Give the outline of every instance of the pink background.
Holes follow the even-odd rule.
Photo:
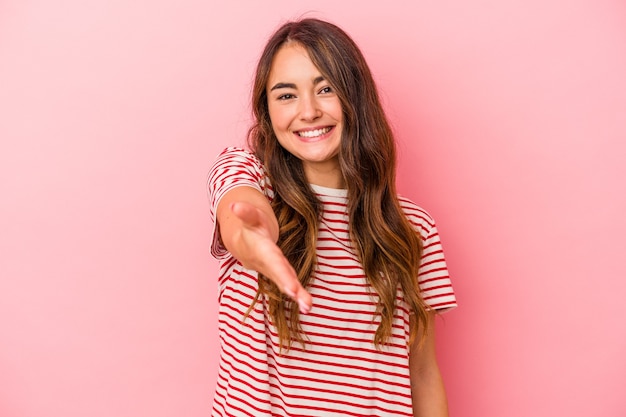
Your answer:
[[[399,189],[431,212],[438,222],[461,306],[438,322],[439,356],[448,391],[452,417],[626,416],[626,243],[626,6],[622,0],[580,0],[428,1],[397,3],[334,1],[211,2],[194,0],[83,1],[1,0],[0,6],[0,415],[4,417],[67,417],[208,416],[218,356],[216,329],[216,266],[208,251],[210,230],[205,182],[212,159],[224,146],[244,143],[252,72],[265,39],[282,21],[306,13],[334,21],[347,30],[361,46],[375,74],[400,143]]]

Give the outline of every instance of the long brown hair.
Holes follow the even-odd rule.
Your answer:
[[[274,56],[283,45],[289,42],[296,42],[307,50],[311,60],[333,87],[342,103],[344,126],[339,154],[340,168],[348,189],[348,208],[350,236],[369,283],[378,297],[377,309],[382,318],[374,336],[374,344],[379,347],[390,339],[398,289],[402,291],[405,301],[417,320],[411,320],[410,343],[416,337],[419,326],[428,327],[427,310],[420,294],[417,279],[422,250],[421,239],[400,208],[395,185],[396,159],[395,140],[381,105],[373,78],[364,58],[356,44],[344,31],[333,24],[316,19],[307,19],[286,23],[275,32],[266,45],[258,64],[253,88],[252,105],[255,122],[249,132],[248,141],[251,148],[264,165],[273,187],[275,195],[272,205],[280,227],[278,245],[297,272],[302,285],[307,288],[316,264],[317,229],[321,210],[320,203],[309,186],[300,160],[292,155],[279,144],[271,125],[268,108],[266,86]],[[282,295],[275,284],[265,277],[259,276],[259,293],[267,296],[270,317],[278,332],[281,348],[289,349],[294,341],[305,344],[298,311],[291,300]]]

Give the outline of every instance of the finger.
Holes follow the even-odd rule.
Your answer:
[[[297,284],[290,286],[284,287],[283,292],[296,301],[299,307],[300,312],[305,314],[311,311],[312,305],[312,297],[308,291],[298,282]],[[291,288],[293,287],[297,288],[294,290]]]
[[[288,271],[276,275],[282,278],[277,284],[282,291],[298,303],[300,312],[306,314],[312,309],[312,298],[310,294],[300,283],[295,272],[289,263],[287,266]]]
[[[296,300],[299,306],[300,312],[304,314],[309,313],[312,307],[312,297],[309,292],[300,285],[299,290],[296,295]]]
[[[273,258],[273,261],[268,262],[266,272],[259,271],[275,283],[281,292],[282,292],[298,303],[300,312],[307,314],[312,306],[312,298],[308,291],[302,286],[295,271],[287,259],[280,253],[280,258]]]

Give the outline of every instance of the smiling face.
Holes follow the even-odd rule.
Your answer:
[[[289,152],[301,160],[308,181],[314,184],[334,188],[343,188],[344,184],[339,165],[338,154],[341,141],[343,125],[343,115],[341,103],[333,88],[312,62],[306,49],[297,43],[287,43],[278,50],[273,59],[266,87],[269,113],[274,132],[280,144]]]

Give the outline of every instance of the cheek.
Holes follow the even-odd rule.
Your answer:
[[[268,109],[271,124],[274,131],[285,128],[287,123],[286,119],[287,119],[285,112],[282,109],[270,106]]]
[[[333,105],[328,108],[328,114],[334,119],[339,122],[343,122],[343,110],[341,105],[339,101],[336,102],[331,104]]]
[[[270,116],[270,123],[271,129],[275,137],[280,140],[284,135],[285,128],[284,127],[281,123],[279,118]]]

